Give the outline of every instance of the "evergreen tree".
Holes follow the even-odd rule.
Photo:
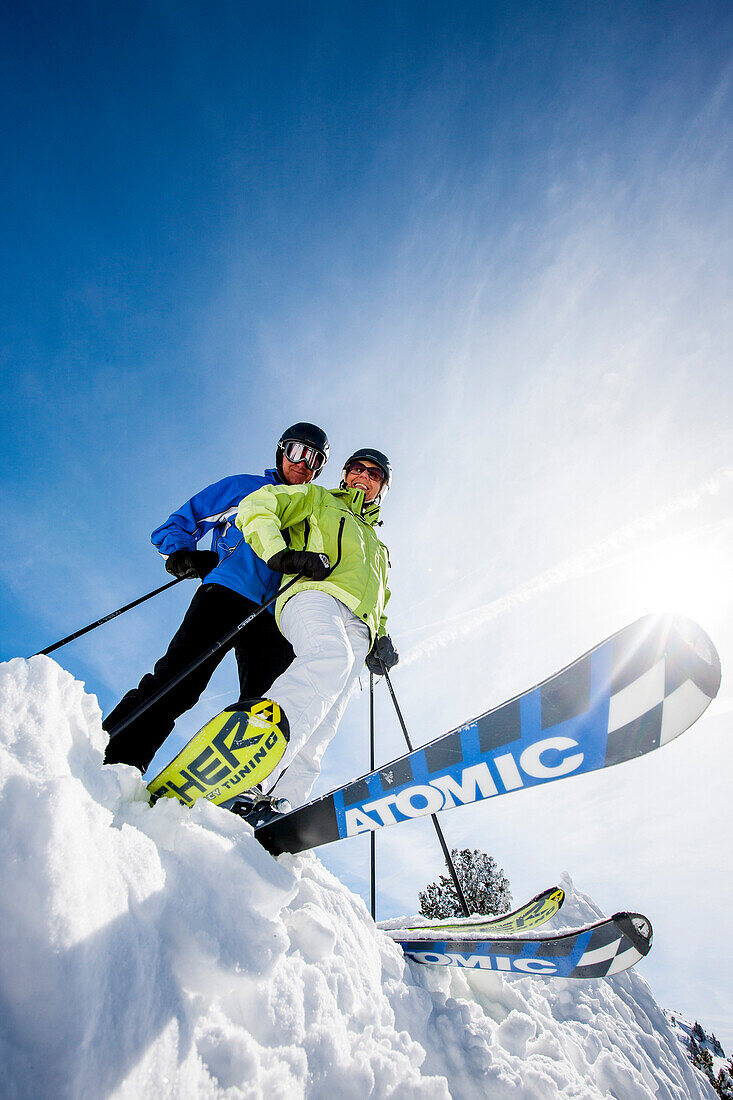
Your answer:
[[[690,1052],[693,1065],[701,1071],[708,1079],[713,1087],[717,1089],[716,1082],[713,1073],[713,1063],[712,1056],[709,1050],[702,1048],[696,1043],[694,1038],[690,1038]]]
[[[724,1067],[720,1069],[719,1073],[714,1085],[715,1088],[722,1100],[733,1100],[733,1077],[730,1071]]]
[[[695,1063],[712,1082],[712,1072],[713,1066],[711,1053],[706,1049],[700,1048]]]
[[[471,914],[496,915],[509,911],[511,901],[509,881],[503,870],[497,866],[493,857],[479,850],[464,849],[460,850],[453,848],[451,854],[458,878]],[[459,899],[451,878],[442,874],[438,881],[430,884],[418,895],[421,915],[431,918],[444,918],[462,915]]]
[[[719,1057],[724,1057],[724,1051],[718,1039],[713,1033],[708,1037],[698,1021],[694,1022],[687,1043],[691,1062],[707,1077],[716,1093],[724,1100],[733,1100],[733,1058],[729,1059],[728,1065],[720,1069],[716,1076],[714,1070],[713,1053]],[[712,1054],[708,1046],[712,1048]]]

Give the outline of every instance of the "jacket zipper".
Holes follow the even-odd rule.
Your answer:
[[[345,520],[345,516],[342,516],[339,523],[339,526],[337,542],[337,558],[330,571],[332,573],[340,563],[342,551],[342,537]]]

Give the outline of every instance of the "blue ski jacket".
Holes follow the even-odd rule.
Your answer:
[[[276,469],[268,469],[261,475],[240,474],[225,478],[207,487],[192,497],[151,534],[151,541],[164,558],[179,549],[195,549],[197,544],[208,532],[212,532],[211,548],[219,557],[219,565],[205,577],[205,581],[222,585],[257,603],[261,603],[275,594],[282,579],[281,574],[272,572],[244,540],[240,531],[234,523],[240,501],[263,485],[278,485],[282,482]]]

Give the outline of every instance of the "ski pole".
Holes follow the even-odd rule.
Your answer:
[[[430,814],[436,832],[460,903],[463,917],[470,917],[470,912],[453,863],[451,856],[435,814]],[[406,742],[409,751],[413,752],[413,746],[408,733],[385,663],[380,659],[383,672]]]
[[[160,688],[137,708],[121,721],[112,729],[107,731],[111,739],[117,735],[175,687],[187,676],[226,645],[242,630],[260,614],[267,609],[286,591],[299,580],[302,574],[298,574],[294,577],[269,599],[260,605],[240,623],[195,659],[171,680]]]
[[[75,632],[33,655],[47,655],[70,642],[113,619],[180,582],[184,578],[178,577],[128,604]]]
[[[370,908],[372,920],[376,920],[376,868],[375,864],[376,850],[375,843],[376,837],[375,830],[370,830]],[[374,712],[374,676],[370,671],[370,773],[375,771],[375,735]]]

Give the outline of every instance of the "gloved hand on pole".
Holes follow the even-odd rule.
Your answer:
[[[382,675],[394,667],[399,662],[399,655],[388,633],[376,638],[369,653],[366,658],[366,665],[369,671],[375,675]]]
[[[325,580],[330,571],[330,562],[327,554],[308,551],[299,551],[286,549],[278,552],[270,557],[266,564],[273,571],[285,574],[294,574],[299,573],[308,578],[317,581]]]
[[[216,551],[181,548],[168,555],[165,564],[166,571],[179,579],[203,579],[220,563]]]

